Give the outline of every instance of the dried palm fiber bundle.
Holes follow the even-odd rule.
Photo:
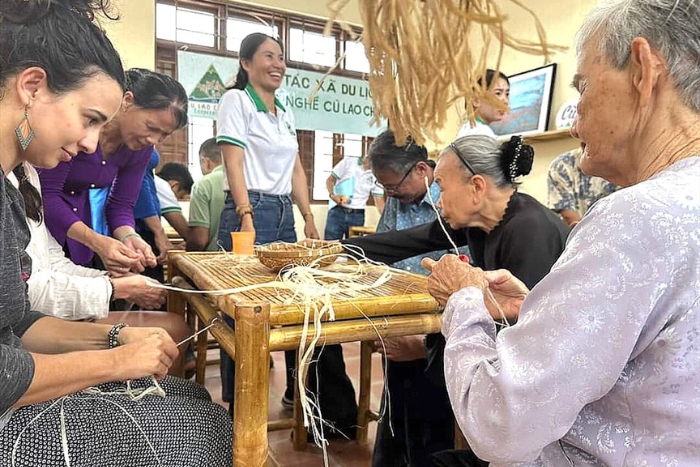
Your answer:
[[[452,105],[463,100],[469,102],[475,97],[483,99],[497,106],[501,105],[487,91],[485,82],[480,86],[477,81],[485,72],[491,46],[495,39],[498,49],[497,70],[505,47],[529,54],[542,55],[546,64],[552,54],[566,48],[547,44],[545,31],[534,12],[517,0],[357,0],[364,28],[362,40],[370,65],[368,79],[375,111],[374,123],[386,118],[398,142],[403,142],[410,134],[417,144],[424,145],[427,140],[440,142],[437,132],[446,125],[448,110]],[[531,17],[538,36],[537,42],[516,38],[507,32],[505,25],[506,17],[499,6],[505,3],[515,4]],[[340,13],[350,0],[331,0],[329,4],[330,16],[327,29],[336,21],[344,30],[348,28]],[[474,123],[473,108],[466,106],[467,118]]]

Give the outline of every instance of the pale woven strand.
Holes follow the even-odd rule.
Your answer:
[[[193,339],[202,333],[206,332],[207,331],[217,323],[217,321],[221,321],[219,317],[215,317],[210,323],[210,324],[196,332],[192,335],[184,339],[178,343],[177,344],[178,347],[183,344]]]
[[[65,415],[65,401],[70,399],[75,401],[88,400],[95,400],[105,402],[113,405],[119,408],[135,425],[146,441],[159,465],[162,466],[160,458],[152,443],[136,419],[121,405],[113,401],[104,398],[92,397],[88,398],[74,399],[68,395],[55,400],[52,404],[36,416],[22,429],[14,443],[11,458],[11,466],[16,467],[16,459],[17,453],[21,439],[27,429],[58,404],[60,404],[60,411],[61,443],[64,460],[66,467],[71,467],[71,463],[68,442],[68,436]],[[127,391],[122,391],[103,393],[96,388],[88,388],[84,393],[99,395],[127,395]],[[156,385],[165,397],[165,393],[154,379]],[[145,394],[145,390],[140,394]]]
[[[429,181],[427,175],[424,179],[424,183],[427,191],[429,202],[436,215],[438,221],[440,226],[455,252],[455,254],[459,256],[460,254],[459,250],[455,243],[449,234],[443,222],[442,217],[432,197]]]
[[[318,306],[318,301],[308,301],[309,297],[305,297],[305,315],[299,349],[299,365],[297,383],[299,387],[300,401],[304,418],[304,426],[310,428],[316,444],[325,449],[327,442],[323,434],[323,425],[321,412],[318,406],[314,411],[315,401],[311,402],[304,385],[313,353],[322,333],[322,319],[327,313],[330,321],[335,319],[331,298],[333,294],[340,291],[339,284],[331,284],[321,283],[322,300],[320,300],[321,307]],[[391,277],[391,270],[386,265],[383,273],[371,284],[367,285],[355,284],[340,283],[347,287],[346,293],[376,288],[388,282]],[[306,341],[309,335],[310,313],[313,308],[314,314],[314,335],[307,346]],[[302,267],[305,273],[321,274],[322,271],[308,267]],[[314,412],[319,413],[316,418]]]
[[[131,381],[127,379],[125,388],[107,392],[103,391],[96,387],[90,387],[80,392],[97,396],[103,396],[107,395],[114,396],[127,396],[131,401],[137,402],[150,395],[162,397],[166,397],[166,393],[155,378],[153,375],[151,378],[153,385],[145,388],[139,388],[135,389],[131,387]]]

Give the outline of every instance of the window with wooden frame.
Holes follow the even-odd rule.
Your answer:
[[[203,1],[187,0],[157,0],[156,7],[156,70],[177,78],[177,50],[186,50],[199,53],[237,58],[242,39],[250,33],[260,32],[279,37],[285,45],[285,57],[288,65],[296,68],[323,72],[335,64],[343,53],[348,53],[333,74],[359,79],[369,69],[362,44],[356,42],[344,31],[339,28],[334,28],[331,36],[322,36],[325,23],[321,20],[252,7],[231,2],[212,0]],[[328,199],[325,181],[334,164],[343,157],[343,135],[330,133],[331,138],[321,137],[318,133],[329,133],[310,130],[298,130],[299,152],[309,183],[309,198],[316,203],[324,203]],[[158,146],[162,163],[174,161],[187,164],[195,180],[201,177],[198,153],[199,147],[206,139],[215,136],[215,121],[203,118],[190,118],[188,127],[167,139],[165,143]],[[366,137],[361,137],[361,153],[366,154]]]

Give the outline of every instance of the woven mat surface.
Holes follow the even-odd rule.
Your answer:
[[[190,278],[200,290],[214,290],[229,289],[270,282],[278,279],[278,275],[260,263],[256,257],[217,253],[189,253],[178,255],[173,259],[173,264]],[[342,293],[332,296],[333,304],[344,302],[362,302],[364,308],[373,303],[385,306],[405,301],[409,298],[411,302],[433,301],[427,293],[427,277],[420,275],[407,273],[399,270],[391,269],[391,277],[389,281],[380,286],[353,292],[349,294]],[[243,301],[258,302],[268,301],[278,311],[288,307],[293,298],[293,291],[281,289],[265,288],[236,293],[236,297]],[[386,267],[363,265],[363,273],[352,277],[352,281],[359,284],[371,285],[386,271]],[[347,273],[358,270],[354,263],[336,263],[323,270]],[[334,280],[323,278],[330,283]]]

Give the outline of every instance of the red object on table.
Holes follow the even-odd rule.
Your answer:
[[[470,262],[468,256],[464,254],[459,254],[461,255],[458,255],[459,260],[463,262],[468,263]]]

